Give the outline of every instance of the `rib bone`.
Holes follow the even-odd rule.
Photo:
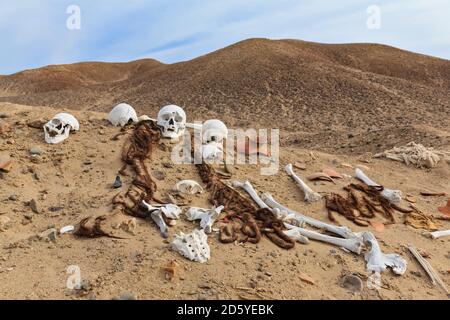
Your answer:
[[[286,207],[280,204],[273,198],[271,194],[267,193],[261,195],[265,203],[270,207],[275,209],[279,209],[282,214],[288,215],[292,215],[297,224],[301,225],[301,224],[305,223],[316,228],[322,229],[340,236],[347,239],[358,238],[358,235],[352,232],[348,227],[344,226],[337,226],[326,223],[301,214]]]
[[[285,170],[288,175],[292,177],[297,184],[302,190],[303,191],[305,196],[304,200],[307,202],[315,202],[321,199],[321,195],[315,192],[302,180],[294,173],[292,164],[290,164],[286,166]]]
[[[387,267],[392,268],[393,272],[399,275],[403,275],[406,271],[407,265],[407,261],[397,254],[384,254],[381,250],[378,242],[373,234],[369,232],[363,232],[362,235],[365,244],[370,244],[371,250],[366,254],[365,259],[367,263],[367,271],[374,272],[380,274],[385,271]]]
[[[294,234],[296,234],[315,240],[328,243],[346,249],[359,255],[362,251],[364,244],[360,238],[353,238],[345,239],[326,235],[313,231],[294,226],[289,224],[285,223],[286,228],[290,230],[295,230]]]
[[[402,199],[403,196],[401,191],[399,190],[395,190],[384,188],[381,194],[382,196],[390,202],[394,204],[399,204]],[[358,168],[355,172],[356,172],[356,178],[360,180],[364,183],[369,186],[376,187],[381,186],[372,180],[367,176],[366,176],[362,170]]]

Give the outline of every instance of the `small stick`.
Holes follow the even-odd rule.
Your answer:
[[[409,245],[408,248],[411,253],[417,260],[422,267],[426,272],[430,278],[433,285],[439,284],[445,291],[448,296],[450,294],[448,289],[445,284],[440,277],[436,272],[431,265],[412,245]]]

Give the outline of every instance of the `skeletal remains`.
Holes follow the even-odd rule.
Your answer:
[[[125,103],[122,103],[113,108],[108,117],[109,122],[115,126],[119,126],[123,127],[128,124],[131,123],[135,123],[139,122],[139,120],[136,112],[134,108],[129,105]]]
[[[67,113],[59,113],[52,118],[49,122],[44,125],[44,129],[45,141],[49,144],[57,144],[67,139],[72,131],[79,131],[80,127],[78,120],[72,115]]]
[[[198,182],[191,180],[183,180],[179,182],[174,186],[173,190],[181,193],[194,195],[195,194],[199,194],[203,193],[204,189],[203,188]]]
[[[315,192],[301,179],[294,173],[292,164],[288,164],[285,168],[286,173],[293,178],[293,179],[302,190],[304,194],[304,200],[307,202],[315,202],[321,199],[321,195]]]
[[[186,127],[186,123],[187,117],[185,111],[181,107],[174,105],[169,105],[162,108],[159,113],[157,119],[157,124],[161,129],[162,137],[173,140],[177,140],[184,135]]]
[[[180,235],[175,235],[172,244],[171,243],[172,248],[183,256],[192,261],[203,263],[207,262],[210,258],[210,248],[207,242],[207,236],[203,230],[195,230],[190,234],[185,234],[181,232]]]
[[[450,230],[445,230],[443,231],[438,231],[427,233],[425,233],[425,235],[431,237],[433,239],[437,239],[443,237],[450,236]]]
[[[219,207],[215,207],[211,209],[204,209],[195,207],[191,207],[185,214],[189,221],[201,220],[200,223],[201,228],[209,235],[212,231],[212,227],[213,225],[219,217],[221,213],[224,208],[224,205]]]
[[[397,204],[401,202],[403,196],[401,191],[399,190],[395,190],[384,188],[382,189],[381,195],[389,201],[394,204]],[[380,185],[375,182],[368,177],[364,173],[361,169],[358,168],[355,170],[356,178],[360,180],[367,185],[373,187],[380,187]]]
[[[150,216],[159,228],[163,237],[166,238],[168,237],[168,228],[166,221],[167,219],[170,226],[175,225],[175,220],[178,220],[181,214],[181,209],[177,206],[173,204],[157,205],[153,206],[149,204],[143,199],[142,205],[147,209],[150,214]]]
[[[272,210],[291,219],[290,223],[284,223],[288,230],[283,232],[287,235],[292,237],[301,243],[308,243],[308,239],[329,243],[353,252],[359,255],[366,246],[370,246],[370,252],[366,254],[366,258],[368,271],[375,272],[384,272],[388,266],[397,274],[402,274],[405,272],[407,263],[402,257],[396,254],[383,254],[376,239],[370,232],[354,233],[347,227],[337,227],[300,214],[281,205],[275,201],[271,195],[267,193],[263,195],[263,199],[260,198],[250,182],[245,183],[235,182],[233,185],[244,189],[257,204],[262,208],[273,208]],[[340,238],[326,235],[313,231],[305,229],[301,227],[305,224],[342,236]]]

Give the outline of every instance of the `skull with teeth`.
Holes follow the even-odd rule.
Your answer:
[[[157,121],[157,125],[161,128],[162,136],[165,138],[173,140],[178,140],[182,135],[183,137],[186,127],[186,121],[187,119],[185,111],[180,107],[175,105],[168,105],[161,109],[158,115]]]
[[[45,141],[50,144],[57,144],[67,139],[71,131],[79,131],[79,123],[77,119],[73,115],[66,113],[60,113],[52,117],[54,118],[44,125]]]

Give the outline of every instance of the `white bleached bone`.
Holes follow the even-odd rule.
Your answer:
[[[172,248],[183,256],[192,261],[203,263],[207,262],[210,258],[210,248],[207,242],[207,236],[204,230],[196,230],[192,233],[187,235],[181,232],[180,235],[175,235],[172,244]]]
[[[308,244],[310,243],[309,239],[301,234],[298,229],[300,228],[294,228],[287,230],[283,231],[284,233],[284,234],[298,242],[302,244]]]
[[[384,188],[381,194],[382,196],[390,202],[394,204],[399,204],[402,199],[403,196],[401,191],[399,190],[395,190]],[[364,183],[369,186],[376,187],[381,186],[372,180],[366,175],[364,173],[361,169],[358,168],[355,170],[356,178],[360,180]]]
[[[445,230],[443,231],[428,232],[424,235],[431,237],[433,239],[437,239],[443,237],[450,236],[450,230]]]
[[[234,188],[241,188],[247,192],[250,196],[257,204],[261,209],[269,208],[270,209],[266,203],[260,198],[250,182],[249,181],[245,181],[244,183],[238,181],[234,181],[232,184]]]
[[[213,120],[209,120],[204,123],[202,127],[202,143],[204,144],[208,144],[212,142],[218,143],[222,143],[224,141],[223,140],[227,139],[228,134],[228,130],[227,126],[220,120],[214,119]]]
[[[195,194],[199,194],[203,193],[203,189],[198,182],[191,180],[182,180],[176,184],[173,190],[176,191],[186,194],[190,194],[194,195]]]
[[[163,237],[166,238],[168,237],[168,227],[162,215],[169,219],[174,220],[179,219],[181,213],[181,209],[177,206],[173,204],[169,204],[153,206],[144,201],[143,200],[142,204],[148,211],[152,219],[158,226]]]
[[[365,259],[367,263],[367,271],[380,274],[385,271],[388,267],[392,268],[393,272],[399,275],[403,275],[406,271],[407,265],[407,261],[397,254],[384,254],[381,250],[379,244],[377,240],[373,234],[369,232],[363,232],[362,235],[365,244],[371,247],[370,251],[365,255]]]
[[[128,104],[124,103],[121,103],[113,108],[108,117],[109,122],[115,126],[119,126],[123,127],[129,123],[131,122],[135,123],[139,122],[137,114],[134,108]]]
[[[281,214],[288,215],[292,216],[295,221],[297,225],[301,225],[305,223],[315,228],[322,229],[340,236],[347,239],[355,238],[359,238],[359,236],[351,231],[348,227],[344,226],[337,226],[329,224],[301,214],[284,206],[280,204],[273,198],[271,194],[266,193],[262,195],[263,201],[270,207],[274,209],[278,209]]]
[[[52,118],[49,122],[44,125],[44,129],[45,141],[49,144],[56,144],[60,143],[65,140],[69,137],[71,131],[79,131],[80,127],[78,120],[72,115],[67,113],[59,113]]]
[[[208,163],[213,163],[217,161],[223,161],[223,143],[212,142],[210,143],[202,146],[202,154],[203,160]]]
[[[302,190],[303,191],[305,196],[304,200],[307,202],[313,202],[317,201],[321,199],[321,195],[315,192],[302,180],[294,173],[292,164],[288,164],[285,168],[286,173],[293,178],[293,179]]]
[[[200,220],[200,225],[203,230],[208,234],[212,232],[212,227],[215,222],[219,217],[221,213],[224,208],[224,205],[219,207],[215,207],[211,209],[206,209],[195,207],[191,207],[185,214],[188,220],[191,221]]]
[[[331,244],[355,253],[359,255],[364,247],[363,241],[358,237],[346,239],[342,238],[334,237],[326,235],[313,231],[302,228],[285,223],[286,228],[290,230],[294,229],[296,233],[309,239],[315,240]]]
[[[164,107],[159,111],[157,119],[157,125],[161,128],[162,136],[167,139],[176,140],[183,136],[186,128],[186,123],[187,117],[185,111],[181,107],[174,105],[169,105]]]

